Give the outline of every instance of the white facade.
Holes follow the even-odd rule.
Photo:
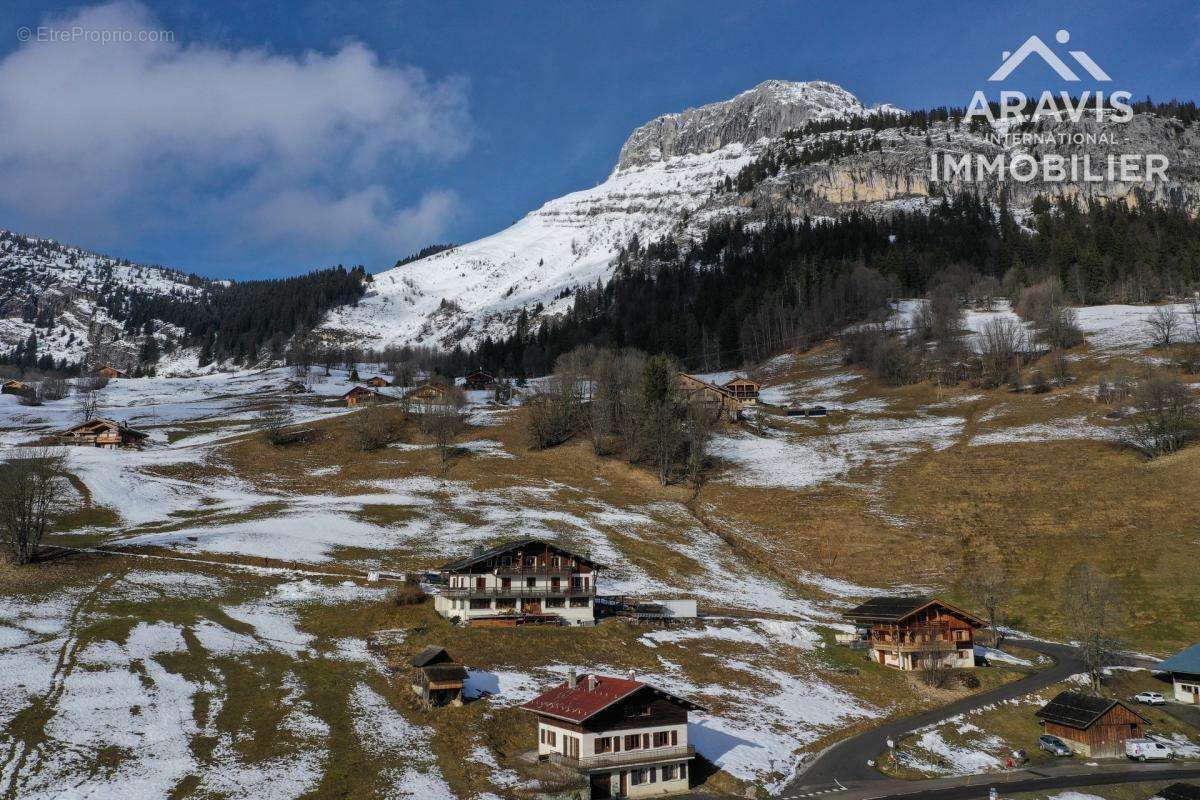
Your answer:
[[[1200,704],[1200,675],[1189,675],[1181,673],[1173,673],[1174,696],[1177,701],[1190,704]]]
[[[690,753],[687,738],[688,723],[654,726],[642,728],[625,728],[600,732],[576,731],[540,720],[538,724],[538,753],[543,756],[554,754],[578,763],[589,775],[589,780],[594,780],[596,775],[607,776],[612,797],[642,798],[681,793],[689,790]]]
[[[932,655],[918,652],[901,652],[897,653],[895,649],[881,648],[875,648],[876,656],[874,660],[879,663],[906,671],[922,669],[924,661]],[[973,648],[955,648],[945,652],[940,656],[942,665],[949,668],[973,668],[975,664]]]
[[[594,625],[595,573],[529,573],[500,571],[496,572],[449,575],[449,583],[445,590],[435,598],[435,610],[445,618],[457,617],[465,621],[512,614],[549,614],[561,617],[570,625]]]

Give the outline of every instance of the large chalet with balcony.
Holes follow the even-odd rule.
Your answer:
[[[476,626],[511,626],[529,624],[593,625],[597,575],[601,566],[588,558],[539,539],[523,539],[505,544],[444,565],[441,569],[444,584],[435,600],[435,608],[442,616]]]
[[[916,670],[933,666],[960,668],[974,667],[974,632],[985,625],[983,620],[946,602],[930,597],[874,597],[844,615],[856,624],[858,636],[867,644],[874,662],[904,670]]]
[[[696,751],[688,742],[688,711],[704,710],[689,701],[629,677],[625,678],[588,674],[577,677],[573,670],[566,681],[521,706],[537,716],[538,756],[586,775],[592,800],[652,797],[686,792],[690,786],[689,764]]]

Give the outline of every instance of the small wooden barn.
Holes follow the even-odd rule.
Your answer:
[[[484,390],[491,389],[495,383],[495,377],[481,369],[478,369],[464,376],[464,387],[468,390]]]
[[[757,404],[761,387],[759,383],[742,376],[738,376],[724,384],[722,388],[733,394],[734,398],[743,403],[750,404]]]
[[[131,428],[124,424],[103,418],[96,418],[74,426],[58,434],[63,443],[68,445],[98,447],[111,449],[120,448],[141,448],[150,434]]]
[[[366,385],[376,388],[390,387],[393,384],[385,378],[377,375],[366,382]]]
[[[1071,691],[1063,691],[1035,714],[1043,722],[1045,733],[1059,737],[1074,751],[1086,757],[1117,757],[1125,755],[1125,741],[1143,737],[1148,720],[1119,701]]]
[[[21,395],[31,391],[32,387],[28,384],[16,379],[10,379],[0,385],[0,394],[8,394]]]
[[[412,658],[412,689],[423,701],[433,706],[463,705],[463,687],[468,673],[463,664],[452,656],[443,648],[430,644]]]
[[[125,372],[110,365],[103,365],[93,370],[93,375],[114,379],[127,377]]]
[[[355,386],[340,397],[345,403],[347,407],[352,407],[366,403],[376,403],[393,401],[393,397],[383,394],[373,389],[362,386]]]

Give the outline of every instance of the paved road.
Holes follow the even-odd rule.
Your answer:
[[[1000,796],[1022,793],[1140,782],[1190,780],[1200,779],[1200,766],[1158,765],[1148,768],[1144,765],[1129,765],[1117,769],[1068,775],[1017,777],[1013,779],[988,783],[979,775],[975,784],[938,788],[919,788],[924,782],[911,783],[887,781],[881,784],[878,793],[846,793],[830,795],[838,800],[924,800],[985,800],[991,787],[996,787]]]
[[[1070,646],[1027,640],[1009,640],[1012,644],[1047,655],[1056,661],[1054,665],[1011,683],[914,716],[896,720],[839,742],[826,749],[804,768],[782,792],[782,797],[791,798],[840,787],[862,787],[864,783],[886,781],[886,777],[867,764],[886,749],[888,739],[898,741],[902,736],[915,730],[992,703],[1013,699],[1049,686],[1085,669]]]

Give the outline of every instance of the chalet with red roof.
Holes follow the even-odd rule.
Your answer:
[[[443,565],[441,571],[445,584],[435,599],[435,608],[442,616],[473,625],[511,626],[529,624],[594,625],[594,603],[598,570],[602,567],[587,557],[539,539],[521,539]]]
[[[687,700],[630,677],[624,678],[592,674],[576,677],[573,669],[566,681],[521,706],[537,717],[539,756],[587,775],[591,799],[655,797],[686,792],[689,788],[689,764],[696,751],[688,742],[688,712],[704,709]]]
[[[917,670],[929,666],[944,666],[954,668],[974,668],[974,632],[985,625],[983,620],[944,601],[926,596],[875,597],[848,612],[844,615],[855,623],[860,635],[870,649],[872,661],[905,670]]]

